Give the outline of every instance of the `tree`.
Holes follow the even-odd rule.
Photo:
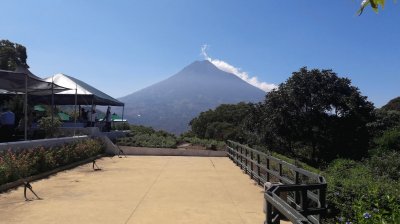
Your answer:
[[[15,43],[11,42],[8,40],[0,40],[0,69],[7,70],[11,70],[11,71],[15,70],[17,66],[22,66],[28,68],[30,68],[29,67],[26,61],[27,57],[26,48],[22,45]]]
[[[223,104],[219,106],[214,110],[209,110],[205,112],[200,113],[200,115],[190,121],[191,129],[196,136],[200,138],[204,138],[220,140],[226,140],[230,139],[242,142],[244,141],[244,136],[243,129],[241,124],[247,115],[251,107],[251,104],[242,103],[237,104]]]
[[[361,4],[361,6],[358,12],[359,15],[361,15],[366,7],[369,6],[377,13],[379,10],[379,6],[383,9],[385,5],[385,0],[363,0]]]
[[[374,112],[374,120],[366,125],[368,126],[368,127],[372,137],[374,138],[379,137],[386,131],[390,130],[396,127],[400,127],[400,111],[392,110],[388,110],[381,108],[383,109],[376,109]]]
[[[352,158],[362,158],[368,147],[369,136],[366,124],[373,119],[373,106],[366,97],[361,95],[358,89],[351,85],[351,81],[346,78],[340,78],[331,70],[321,70],[315,69],[309,70],[305,67],[296,72],[284,83],[280,84],[279,88],[268,93],[264,103],[256,106],[252,111],[254,119],[248,124],[253,126],[252,132],[257,135],[271,148],[290,153],[299,157],[315,160],[321,159],[329,161],[337,156]]]

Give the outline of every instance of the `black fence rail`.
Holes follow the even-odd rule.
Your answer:
[[[232,141],[228,141],[228,154],[231,160],[259,184],[268,188],[264,194],[265,200],[265,207],[266,219],[265,224],[279,223],[281,219],[285,218],[296,224],[311,223],[318,224],[326,211],[326,191],[327,185],[324,177],[296,166],[267,154],[238,143]]]

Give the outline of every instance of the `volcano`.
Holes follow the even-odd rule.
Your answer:
[[[125,103],[125,116],[131,124],[150,126],[158,130],[164,130],[176,134],[181,134],[189,129],[189,122],[201,112],[213,109],[222,104],[235,104],[241,102],[251,102],[255,103],[263,100],[266,94],[265,92],[249,84],[233,74],[218,69],[215,65],[205,59],[204,61],[196,61],[186,67],[176,74],[162,81],[145,88],[121,98],[118,99]]]

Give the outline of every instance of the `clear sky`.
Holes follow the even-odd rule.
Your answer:
[[[290,77],[291,73],[303,66],[311,68],[332,69],[343,77],[347,77],[377,106],[381,106],[391,99],[400,95],[400,4],[389,0],[384,10],[375,15],[369,7],[361,17],[356,15],[361,0],[273,0],[143,0],[139,1],[131,0],[122,1],[114,0],[0,0],[0,38],[19,43],[27,47],[29,64],[33,73],[41,77],[47,77],[59,72],[76,77],[96,87],[114,97],[124,96],[173,75],[195,60],[202,60],[201,47],[206,44],[208,58],[228,63],[251,77],[256,76],[261,83],[278,84]]]

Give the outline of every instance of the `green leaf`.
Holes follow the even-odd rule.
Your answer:
[[[372,1],[367,1],[363,3],[360,8],[358,12],[358,15],[361,15],[363,12],[366,6],[367,6],[372,3],[370,2]]]

